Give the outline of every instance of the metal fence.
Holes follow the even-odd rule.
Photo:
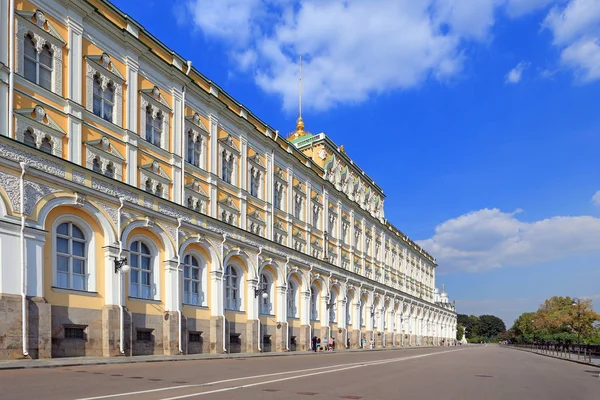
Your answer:
[[[544,354],[550,355],[561,358],[583,361],[595,364],[600,364],[600,345],[587,345],[583,344],[579,345],[575,344],[549,344],[546,343],[542,344],[507,344],[505,346],[518,348]]]

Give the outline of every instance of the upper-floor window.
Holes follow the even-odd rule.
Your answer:
[[[232,153],[226,150],[223,150],[221,158],[222,174],[222,179],[226,182],[231,184],[233,179],[234,157]]]
[[[274,189],[274,196],[273,200],[274,206],[276,209],[283,210],[282,204],[283,206],[284,189],[284,185],[279,182],[275,182]]]
[[[311,286],[310,307],[310,319],[313,320],[318,320],[319,318],[318,308],[319,292],[317,287],[313,286],[312,288]]]
[[[315,204],[314,206],[313,204],[312,220],[312,224],[314,228],[320,229],[320,214],[321,210],[320,206]]]
[[[159,111],[155,113],[150,105],[146,110],[146,140],[156,146],[160,147],[163,133],[162,128],[164,115]]]
[[[304,199],[302,195],[296,194],[296,195],[294,199],[294,217],[298,219],[301,219],[303,207]]]
[[[100,74],[96,74],[93,83],[93,113],[107,121],[112,122],[113,120],[113,111],[115,99],[114,100],[115,92],[114,85],[110,82],[107,83],[103,81]]]
[[[48,90],[52,90],[53,55],[48,45],[36,46],[33,36],[29,34],[25,36],[24,49],[24,75],[26,79],[43,87]]]
[[[260,197],[259,194],[260,185],[261,181],[261,171],[254,167],[250,167],[250,194],[255,197]]]
[[[46,135],[42,140],[39,149],[44,152],[50,154],[54,153],[53,152],[53,146],[52,139],[48,136],[50,135]]]
[[[197,167],[201,167],[202,147],[202,138],[195,134],[191,129],[188,133],[187,144],[187,161],[191,164]]]
[[[86,284],[87,280],[87,256],[86,252],[87,242],[83,231],[76,225],[70,222],[66,222],[59,225],[56,230],[56,285],[61,288],[80,290],[87,290]]]

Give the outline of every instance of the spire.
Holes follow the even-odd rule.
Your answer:
[[[306,133],[304,130],[304,123],[302,119],[302,54],[299,57],[299,109],[296,130],[292,135],[294,139],[304,136]]]
[[[442,291],[444,294],[445,288],[444,289],[445,285],[443,283],[442,285]]]

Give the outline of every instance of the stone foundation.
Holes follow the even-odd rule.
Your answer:
[[[275,352],[284,352],[288,351],[289,344],[290,338],[290,330],[288,327],[288,322],[280,323],[276,324],[275,337]]]
[[[300,333],[299,338],[300,336],[299,350],[302,351],[310,351],[311,349],[311,329],[310,325],[302,325],[300,328]],[[297,348],[298,350],[298,346],[297,344]]]

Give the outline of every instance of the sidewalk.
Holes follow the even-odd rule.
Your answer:
[[[157,362],[180,361],[206,360],[217,359],[233,359],[263,357],[277,357],[288,356],[329,354],[355,352],[367,352],[393,350],[406,350],[442,347],[440,346],[414,346],[412,347],[390,347],[375,349],[346,349],[334,351],[325,351],[317,353],[309,351],[254,353],[213,354],[177,355],[173,356],[163,355],[105,357],[76,357],[30,360],[32,359],[12,360],[0,361],[0,370],[18,369],[49,368],[66,367],[88,365],[103,365],[124,364]]]

